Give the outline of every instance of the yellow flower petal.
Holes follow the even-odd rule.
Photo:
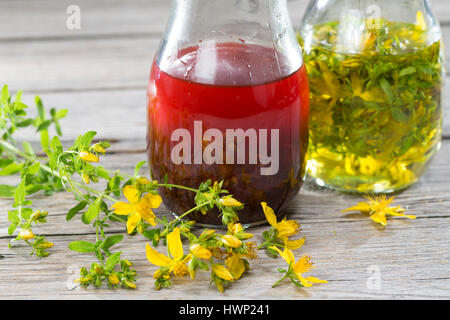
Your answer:
[[[292,240],[292,241],[285,238],[284,241],[285,247],[291,250],[296,250],[303,246],[305,242],[305,238],[303,238],[296,240]]]
[[[174,260],[180,260],[183,256],[184,255],[180,234],[180,230],[177,226],[172,232],[167,235],[167,242],[169,251],[171,254]]]
[[[263,209],[265,216],[267,220],[271,226],[276,227],[277,225],[277,219],[275,214],[272,208],[268,207],[266,202],[261,202],[261,205]]]
[[[153,226],[156,226],[157,224],[155,221],[156,217],[155,215],[151,209],[147,209],[149,210],[139,210],[139,212],[141,216],[142,219]]]
[[[307,281],[313,283],[328,283],[328,281],[319,279],[314,277],[308,277],[304,279]]]
[[[212,270],[213,273],[220,278],[229,281],[233,281],[234,279],[232,275],[229,270],[225,267],[221,265],[213,265]]]
[[[144,201],[150,208],[154,209],[158,208],[161,204],[162,203],[162,199],[161,196],[153,194],[147,193],[142,199],[141,201]]]
[[[359,211],[362,213],[369,213],[370,211],[370,207],[368,203],[364,202],[360,202],[355,206],[349,208],[341,212],[343,212],[344,213],[354,211]]]
[[[278,248],[275,246],[271,246],[270,248],[278,252],[280,255],[287,263],[289,266],[291,263],[295,263],[295,258],[291,250],[285,248],[283,252]]]
[[[134,186],[128,185],[123,190],[124,195],[128,201],[132,204],[134,204],[138,202],[139,200],[139,192]]]
[[[127,226],[127,231],[130,235],[133,232],[141,220],[141,218],[140,214],[136,212],[137,213],[134,213],[129,216],[128,215]]]
[[[382,212],[374,211],[370,216],[373,221],[382,225],[385,226],[387,225],[386,217],[384,213]]]
[[[297,221],[283,219],[282,221],[278,223],[276,227],[278,234],[278,238],[283,238],[292,236],[296,234],[300,231],[300,226]]]
[[[313,267],[311,260],[310,262],[311,258],[308,256],[302,256],[295,264],[293,267],[295,273],[299,273],[300,274],[310,271]]]
[[[134,209],[133,206],[127,203],[123,202],[118,202],[113,205],[112,204],[112,209],[113,209],[115,214],[120,215],[128,215],[132,213],[133,213]]]
[[[238,279],[240,279],[242,275],[245,271],[245,266],[244,262],[240,256],[238,255],[234,255],[230,257],[228,257],[225,261],[225,263],[233,278],[237,280]]]
[[[299,274],[296,274],[296,275],[298,279],[304,287],[310,287],[313,285],[310,283],[304,278]]]
[[[172,262],[171,259],[164,255],[158,252],[154,249],[148,244],[146,244],[146,256],[149,261],[153,264],[157,266],[164,267],[170,266]]]

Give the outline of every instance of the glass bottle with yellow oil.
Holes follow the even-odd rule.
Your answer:
[[[308,165],[308,176],[319,185],[343,191],[365,193],[388,193],[404,189],[416,182],[424,172],[433,156],[440,147],[442,131],[442,115],[441,98],[444,75],[443,51],[440,26],[432,13],[427,0],[317,0],[311,2],[298,33],[298,39],[304,51],[310,87],[310,129]]]

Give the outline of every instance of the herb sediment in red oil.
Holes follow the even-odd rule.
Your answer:
[[[260,202],[267,202],[280,214],[301,187],[305,171],[308,128],[308,87],[305,68],[300,66],[291,72],[280,54],[273,49],[256,45],[229,43],[219,43],[207,48],[190,47],[179,52],[177,59],[171,63],[160,66],[156,60],[152,69],[148,95],[148,154],[151,172],[154,179],[162,181],[167,174],[168,182],[197,188],[205,180],[224,181],[223,188],[229,190],[237,199],[245,204],[244,209],[239,212],[240,222],[249,223],[265,221]],[[202,121],[203,132],[211,128],[220,130],[225,137],[226,129],[279,129],[279,171],[273,175],[261,175],[261,164],[249,164],[248,157],[249,148],[246,144],[246,164],[174,164],[171,158],[171,150],[178,143],[171,141],[171,134],[178,128],[187,129],[194,138],[194,121]],[[161,194],[168,209],[177,214],[183,213],[191,208],[194,203],[195,194],[188,191],[162,189]],[[219,212],[212,211],[203,216],[199,211],[189,217],[204,224],[220,224]],[[210,143],[203,140],[203,149]],[[268,146],[272,145],[269,136]]]

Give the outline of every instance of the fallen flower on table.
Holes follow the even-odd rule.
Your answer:
[[[385,194],[381,196],[368,196],[365,198],[369,201],[359,203],[355,206],[349,208],[343,211],[343,213],[358,211],[364,214],[369,214],[371,219],[375,222],[385,226],[387,225],[386,215],[391,216],[397,216],[404,217],[410,219],[416,219],[416,216],[412,215],[406,215],[403,213],[407,210],[400,206],[392,207],[389,205],[395,200],[394,196],[388,199]]]
[[[154,249],[148,244],[146,246],[146,251],[147,259],[153,264],[160,267],[154,274],[154,279],[156,280],[155,285],[157,289],[166,288],[170,286],[170,277],[172,273],[179,278],[189,275],[189,269],[187,264],[192,256],[191,254],[185,255],[183,249],[180,234],[180,228],[175,228],[172,232],[167,235],[167,243],[169,256],[165,256]]]
[[[273,245],[272,249],[278,252],[280,256],[284,259],[289,266],[287,270],[280,268],[277,270],[284,275],[280,280],[275,283],[272,287],[276,287],[284,280],[288,278],[290,279],[292,283],[299,287],[311,287],[313,283],[327,283],[327,280],[321,280],[317,278],[313,277],[303,277],[303,274],[311,271],[314,267],[311,261],[309,256],[304,256],[300,257],[298,261],[296,261],[292,251],[287,248],[282,251]]]
[[[288,220],[285,218],[281,221],[277,223],[277,218],[272,208],[270,208],[265,201],[261,203],[266,219],[272,227],[271,229],[264,232],[263,235],[265,241],[257,248],[260,249],[264,247],[268,250],[268,252],[274,256],[277,256],[276,252],[271,249],[272,246],[275,246],[283,248],[285,247],[291,250],[295,250],[301,247],[305,243],[305,238],[294,240],[289,240],[289,237],[293,236],[299,233],[301,230],[300,226],[297,221],[293,220]]]

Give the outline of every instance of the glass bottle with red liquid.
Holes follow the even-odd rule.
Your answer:
[[[197,188],[205,180],[224,181],[223,187],[246,206],[239,213],[240,223],[257,225],[265,220],[260,202],[267,202],[279,216],[300,190],[305,172],[306,154],[308,139],[308,120],[309,92],[306,73],[300,48],[290,21],[285,0],[175,0],[168,26],[152,67],[148,89],[148,155],[152,178],[163,182],[166,175],[169,183]],[[160,189],[166,207],[175,214],[182,214],[194,206],[195,193],[177,189]],[[212,210],[205,215],[199,212],[188,217],[204,225],[217,225],[222,223],[217,211]]]

